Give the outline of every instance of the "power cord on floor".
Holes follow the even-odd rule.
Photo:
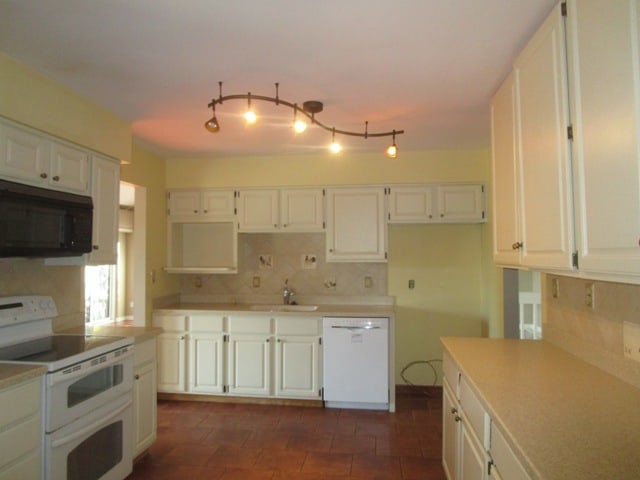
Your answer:
[[[442,359],[432,359],[428,360],[418,360],[410,362],[401,370],[400,375],[403,381],[408,385],[416,385],[406,378],[405,373],[410,367],[420,364],[425,364],[429,366],[433,372],[434,378],[431,386],[437,385],[438,377],[437,371],[433,365],[433,362],[438,362],[442,363]],[[429,394],[428,390],[423,393]]]

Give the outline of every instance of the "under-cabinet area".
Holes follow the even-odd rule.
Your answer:
[[[640,437],[640,419],[636,413],[640,400],[639,390],[566,352],[543,341],[528,341],[449,337],[442,339],[445,377],[443,388],[443,466],[449,480],[488,479],[592,479],[613,478],[623,480],[640,478],[640,461],[636,452]]]
[[[155,310],[153,317],[153,326],[162,328],[163,332],[157,336],[157,391],[162,394],[211,395],[233,397],[254,397],[288,401],[311,401],[320,406],[323,399],[323,320],[325,310],[335,315],[336,308],[314,306],[317,311],[302,313],[294,310],[306,306],[255,305],[235,305],[228,309],[200,308]],[[393,343],[394,335],[392,315],[388,314],[381,318],[387,326],[379,358],[384,360],[382,383],[385,389],[383,403],[379,398],[369,399],[364,394],[351,402],[351,408],[368,408],[375,403],[391,411],[395,410],[395,392],[388,386],[393,384]],[[360,317],[367,312],[367,308],[342,307],[346,317]],[[365,327],[354,328],[350,335],[357,337],[355,347],[360,347],[370,341],[362,338]]]

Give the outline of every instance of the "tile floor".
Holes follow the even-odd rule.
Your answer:
[[[397,395],[397,413],[356,410],[218,403],[163,401],[158,403],[158,439],[147,455],[140,460],[127,480],[150,479],[158,480],[299,479],[315,480],[352,479],[412,479],[445,480],[441,464],[441,432],[442,402],[439,388],[431,388],[427,392]]]

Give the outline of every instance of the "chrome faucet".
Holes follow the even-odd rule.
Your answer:
[[[286,306],[287,305],[291,304],[291,297],[295,296],[295,292],[288,286],[288,279],[286,279],[285,282],[283,292],[283,302]]]

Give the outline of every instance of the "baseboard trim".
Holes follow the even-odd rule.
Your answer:
[[[185,401],[196,401],[201,402],[224,403],[253,404],[291,406],[314,407],[323,407],[323,400],[288,399],[274,398],[250,397],[244,397],[224,395],[212,395],[169,393],[159,393],[157,395],[158,400]]]

